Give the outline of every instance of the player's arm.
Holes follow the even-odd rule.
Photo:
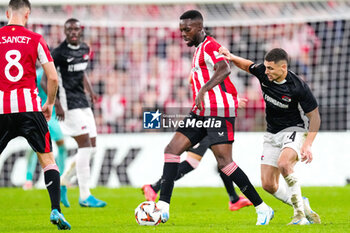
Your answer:
[[[219,53],[224,55],[226,59],[233,62],[237,67],[249,73],[250,73],[249,68],[254,62],[250,60],[237,56],[231,53],[230,52],[228,49],[222,46],[219,50]]]
[[[214,69],[215,71],[213,75],[207,83],[201,87],[196,97],[195,102],[196,105],[199,110],[202,110],[202,101],[203,103],[205,93],[220,83],[224,81],[231,72],[230,68],[228,64],[225,60],[221,60],[214,65]]]
[[[45,74],[47,78],[47,83],[46,87],[47,93],[47,100],[42,109],[42,111],[47,121],[49,121],[51,117],[53,105],[54,105],[57,91],[58,87],[58,78],[56,70],[53,62],[49,62],[42,64],[42,66]]]
[[[84,86],[85,88],[88,92],[91,98],[92,103],[96,103],[98,99],[98,97],[94,91],[92,87],[91,83],[86,72],[84,72]]]
[[[301,162],[306,161],[306,163],[310,163],[311,162],[313,158],[312,154],[311,149],[312,144],[319,130],[321,121],[319,112],[318,107],[306,114],[309,120],[309,131],[306,138],[304,143],[301,149]]]

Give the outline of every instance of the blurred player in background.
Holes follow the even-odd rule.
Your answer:
[[[50,221],[60,229],[66,230],[71,228],[69,223],[65,219],[60,209],[60,174],[53,155],[50,135],[47,123],[51,116],[57,90],[58,80],[53,61],[46,43],[42,36],[29,30],[24,27],[28,20],[32,6],[28,0],[10,0],[6,14],[8,21],[8,25],[0,28],[0,37],[2,41],[0,45],[0,148],[0,155],[10,140],[19,136],[23,136],[27,140],[31,147],[37,154],[40,164],[44,171],[45,184],[48,190],[51,202],[51,208]],[[36,60],[39,60],[47,76],[48,81],[47,85],[48,95],[47,100],[41,108],[41,102],[36,85]]]
[[[273,217],[273,210],[264,203],[244,172],[232,161],[232,144],[234,140],[234,125],[237,107],[238,107],[237,92],[229,77],[231,71],[228,63],[223,56],[219,54],[220,45],[213,38],[206,35],[203,26],[203,18],[200,12],[195,10],[190,10],[182,14],[180,18],[180,28],[181,34],[188,47],[195,46],[196,50],[193,58],[191,74],[192,80],[192,89],[194,97],[194,104],[191,113],[184,120],[186,126],[178,128],[172,139],[165,149],[164,154],[164,163],[160,194],[159,200],[156,204],[161,211],[162,222],[166,222],[169,218],[169,207],[174,185],[174,181],[177,175],[180,161],[180,155],[189,148],[201,141],[204,137],[208,137],[210,143],[209,145],[217,160],[219,169],[226,175],[230,177],[241,190],[246,197],[252,202],[256,209],[258,217],[256,225],[267,225]],[[216,127],[204,127],[205,122],[215,122]],[[187,122],[196,122],[193,126],[187,125]]]
[[[55,107],[53,107],[52,116],[48,124],[50,134],[52,139],[56,144],[58,149],[58,153],[56,159],[56,163],[58,167],[61,174],[64,172],[65,161],[67,156],[67,151],[64,142],[64,137],[59,125],[59,123],[56,118]],[[25,184],[23,185],[23,189],[26,190],[32,189],[33,185],[33,177],[37,164],[37,158],[34,151],[30,150],[28,156],[28,160],[26,178]],[[36,72],[36,77],[37,75],[36,81],[38,90],[38,94],[42,101],[42,103],[45,103],[47,99],[46,90],[47,83],[45,82],[41,83],[42,77],[44,72],[42,68],[38,68]],[[42,79],[45,80],[47,79]]]
[[[320,126],[320,117],[316,100],[307,84],[299,77],[294,73],[288,69],[288,55],[283,49],[277,48],[273,49],[266,54],[263,64],[256,64],[249,60],[231,54],[226,48],[222,47],[219,52],[224,54],[227,59],[231,61],[239,68],[256,76],[260,83],[266,105],[266,110],[267,132],[264,137],[263,152],[261,159],[261,178],[263,188],[278,199],[294,207],[294,215],[293,220],[288,224],[293,225],[305,225],[311,223],[320,223],[320,219],[316,212],[311,210],[308,199],[301,196],[301,188],[297,177],[294,172],[294,165],[299,161],[310,163],[313,158],[311,147]],[[284,186],[279,185],[279,177],[281,173],[290,189],[285,190]]]
[[[58,97],[55,103],[57,119],[61,121],[60,124],[63,133],[73,137],[78,145],[78,149],[70,166],[64,173],[61,178],[61,201],[66,207],[70,206],[67,195],[67,187],[70,183],[71,177],[76,173],[78,181],[80,195],[79,204],[83,207],[104,207],[107,203],[94,197],[90,192],[90,159],[96,151],[96,137],[97,135],[94,117],[84,90],[86,86],[93,103],[98,98],[93,91],[86,73],[89,57],[90,50],[87,44],[81,42],[82,30],[80,22],[77,19],[71,18],[64,23],[64,31],[66,38],[52,53],[53,59],[59,75],[59,82]]]
[[[182,161],[179,165],[179,169],[175,181],[180,179],[190,172],[197,168],[205,153],[209,147],[210,143],[206,137],[194,146],[188,149],[187,156],[186,160]],[[227,192],[230,200],[229,203],[229,210],[234,211],[238,210],[243,207],[253,205],[248,199],[243,196],[238,196],[236,192],[231,178],[226,175],[219,169],[218,171],[223,182]],[[145,197],[147,201],[154,201],[157,199],[159,190],[161,189],[161,178],[157,182],[151,185],[148,184],[143,186],[142,189]],[[247,99],[238,99],[239,105],[238,103],[239,108],[244,108],[246,104]]]

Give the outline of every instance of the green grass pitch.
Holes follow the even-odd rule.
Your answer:
[[[265,202],[275,210],[275,217],[268,226],[255,226],[256,216],[254,207],[247,207],[235,212],[228,211],[228,198],[224,188],[175,188],[170,209],[170,218],[167,223],[156,226],[139,226],[134,219],[134,210],[138,204],[144,201],[140,189],[132,188],[120,188],[116,189],[98,188],[92,190],[93,194],[100,199],[107,201],[108,205],[104,208],[100,209],[81,208],[78,204],[78,188],[69,189],[70,208],[62,207],[62,211],[72,226],[72,232],[100,232],[104,233],[111,232],[177,232],[181,233],[198,232],[202,233],[207,232],[266,232],[271,233],[276,232],[280,233],[291,232],[350,232],[350,186],[344,187],[306,187],[302,188],[303,195],[309,197],[312,208],[321,216],[322,224],[305,226],[285,226],[291,219],[293,212],[292,208],[275,199],[260,188],[258,190]],[[56,232],[57,228],[49,222],[49,198],[46,190],[36,190],[24,191],[19,188],[0,188],[0,232]]]

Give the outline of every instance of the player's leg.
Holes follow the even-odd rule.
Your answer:
[[[219,169],[218,168],[219,173],[229,197],[229,210],[234,211],[238,210],[243,207],[253,205],[249,200],[242,195],[243,196],[238,196],[235,190],[234,185],[231,178],[229,177],[225,174]]]
[[[299,181],[294,172],[294,167],[297,161],[297,155],[296,151],[290,148],[284,148],[281,153],[280,157],[278,161],[278,166],[280,171],[286,182],[289,187],[291,194],[291,199],[292,205],[294,209],[294,216],[292,222],[289,224],[295,224],[302,225],[309,224],[309,222],[306,218],[304,211],[303,201],[301,193],[301,189]]]
[[[29,150],[28,152],[27,150],[27,156],[28,160],[27,165],[26,180],[23,186],[24,191],[25,190],[29,190],[33,188],[33,175],[34,175],[38,160],[36,154],[33,150]]]
[[[169,207],[175,180],[177,176],[180,160],[180,156],[185,150],[189,148],[192,144],[189,138],[180,132],[176,132],[169,144],[166,147],[164,151],[164,164],[163,171],[159,201],[157,203],[158,208],[160,208],[162,212],[162,223],[166,222],[169,218]]]
[[[258,216],[258,220],[256,224],[259,225],[267,225],[273,217],[273,210],[263,202],[261,198],[251,183],[249,179],[243,171],[238,166],[232,159],[232,144],[217,144],[211,146],[212,151],[213,151],[215,156],[218,163],[218,167],[220,168],[223,173],[230,177],[233,182],[238,186],[243,194],[252,202],[256,209]]]
[[[258,217],[257,225],[267,225],[272,218],[274,213],[272,209],[263,202],[259,195],[254,188],[246,175],[238,166],[232,159],[232,144],[234,140],[234,126],[235,118],[228,118],[219,117],[214,119],[221,121],[221,128],[211,128],[207,129],[207,133],[211,144],[211,148],[214,154],[218,164],[218,168],[226,175],[230,177],[233,182],[238,186],[243,194],[252,202],[256,209]]]
[[[70,229],[70,224],[66,221],[61,213],[60,204],[60,178],[59,171],[54,158],[52,151],[51,139],[46,120],[44,116],[41,112],[31,112],[29,113],[22,113],[18,115],[17,126],[19,131],[19,136],[25,137],[28,142],[33,150],[37,152],[39,162],[44,171],[44,178],[46,187],[49,193],[50,198],[51,202],[51,213],[50,218],[51,222],[57,225],[59,229]]]
[[[65,161],[67,157],[67,151],[64,142],[64,136],[61,130],[58,120],[53,116],[48,123],[49,129],[51,136],[52,140],[55,141],[56,144],[58,149],[58,153],[56,156],[56,163],[59,169],[61,176],[64,172],[65,165]]]
[[[60,177],[58,168],[56,164],[55,165],[55,160],[52,152],[46,153],[41,153],[37,152],[38,157],[40,164],[43,169],[44,173],[45,184],[50,196],[51,204],[51,209],[50,220],[53,224],[57,225],[58,229],[71,229],[71,227],[61,212],[60,203]]]
[[[271,194],[276,198],[289,205],[292,205],[291,200],[291,196],[289,192],[289,189],[282,184],[280,186],[279,181],[280,172],[277,167],[266,164],[261,164],[261,176],[262,186],[264,190]]]
[[[306,216],[307,220],[311,223],[320,223],[321,221],[317,213],[311,209],[307,198],[303,198],[301,194],[301,189],[299,181],[294,171],[294,167],[296,163],[300,160],[300,149],[305,139],[306,135],[305,130],[301,128],[295,127],[286,129],[283,132],[277,133],[281,135],[282,147],[281,153],[278,162],[278,167],[288,186],[291,197],[291,201],[294,209],[294,220],[289,224],[308,224],[304,220],[303,216]]]
[[[91,146],[89,134],[82,134],[84,135],[75,136],[73,137],[78,145],[78,150],[76,156],[75,154],[76,160],[76,172],[78,181],[80,198],[79,199],[79,204],[83,207],[102,207],[107,206],[105,202],[97,199],[91,194],[90,189],[90,160],[92,152],[92,148]]]
[[[65,170],[61,177],[61,188],[60,186],[61,192],[61,200],[62,204],[66,207],[70,207],[70,204],[68,198],[67,192],[68,192],[67,188],[70,184],[70,181],[72,178],[76,173],[76,160],[75,162],[76,157],[74,155],[71,162]]]
[[[56,160],[57,166],[58,164],[59,169],[61,172],[63,174],[65,170],[65,161],[67,157],[67,150],[63,139],[61,140],[56,141],[56,144],[58,148],[58,154]]]
[[[178,172],[176,177],[175,180],[176,181],[180,179],[186,174],[190,172],[196,168],[199,164],[199,163],[202,158],[202,156],[201,156],[189,151],[188,153],[187,151],[187,158],[179,164]],[[159,190],[161,189],[161,183],[162,179],[159,179],[157,182],[151,185],[147,184],[147,185],[142,186],[142,190],[147,201],[154,201],[157,199]]]
[[[184,175],[190,172],[196,168],[197,168],[200,162],[208,147],[208,143],[205,138],[200,142],[198,143],[194,146],[188,149],[187,156],[187,158],[179,164],[179,168],[178,173],[175,179],[175,181],[182,178]],[[147,201],[155,201],[158,195],[157,193],[158,193],[161,187],[161,180],[160,178],[157,182],[151,185],[147,184],[147,185],[142,186],[142,190]]]

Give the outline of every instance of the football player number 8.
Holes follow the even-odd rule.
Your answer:
[[[11,50],[6,53],[5,57],[8,63],[5,67],[5,74],[6,78],[10,81],[15,82],[19,81],[23,76],[23,67],[19,62],[19,61],[21,57],[21,53],[17,50]],[[18,69],[18,73],[16,76],[12,76],[10,73],[10,69],[14,66]],[[15,56],[14,58],[10,57],[14,55]]]

